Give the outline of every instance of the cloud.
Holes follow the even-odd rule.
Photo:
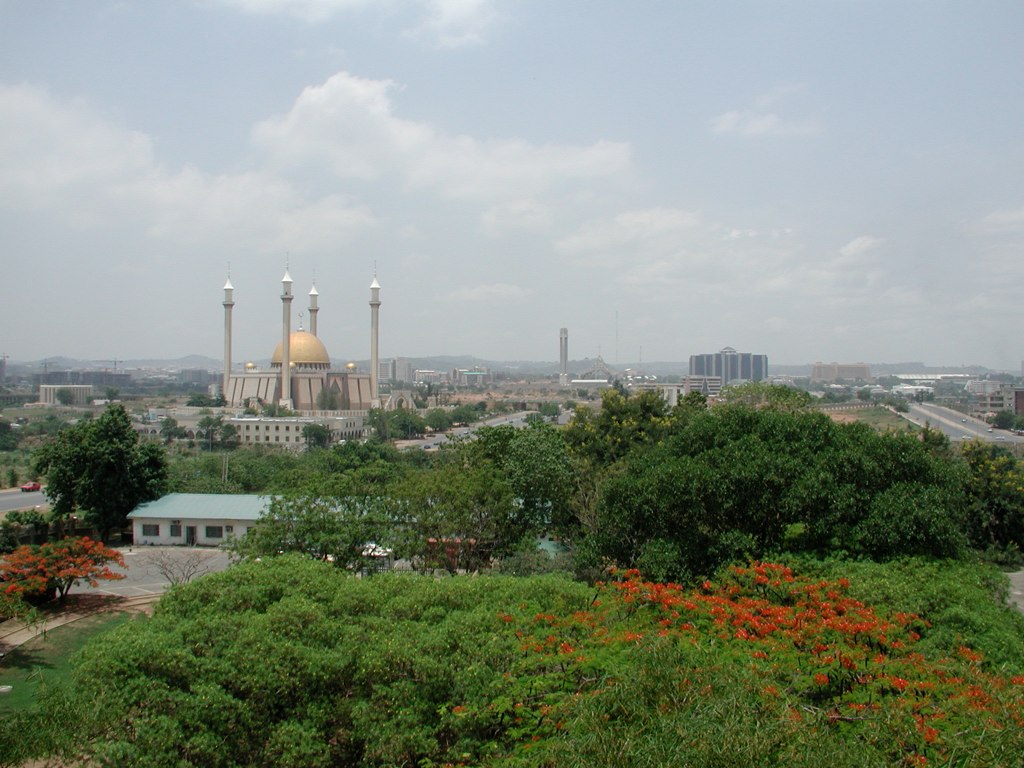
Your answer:
[[[471,45],[479,45],[485,43],[485,33],[501,19],[500,15],[487,0],[431,0],[427,4],[427,16],[420,26],[408,32],[414,37],[427,39],[440,48],[453,48]]]
[[[588,257],[600,253],[626,256],[629,249],[678,248],[681,238],[700,224],[700,218],[696,213],[679,209],[661,208],[627,211],[619,214],[608,220],[597,220],[586,223],[575,233],[559,239],[555,244],[555,250],[563,254]]]
[[[446,297],[448,301],[496,304],[514,304],[525,300],[531,295],[529,291],[515,285],[504,283],[494,283],[463,287],[451,292]]]
[[[243,12],[258,15],[287,15],[311,23],[322,22],[342,12],[370,7],[377,4],[380,0],[219,0],[222,4],[235,8]]]
[[[875,249],[881,245],[884,241],[880,238],[865,235],[855,238],[839,249],[839,253],[843,256],[849,258],[856,257]]]
[[[803,86],[782,86],[757,97],[750,108],[727,111],[711,119],[709,123],[710,130],[715,134],[734,135],[745,137],[814,135],[820,132],[821,127],[816,121],[807,119],[796,119],[784,117],[776,107],[781,107],[791,96],[803,92]]]
[[[491,207],[481,215],[481,230],[490,237],[498,237],[511,233],[529,231],[544,231],[550,227],[553,219],[550,209],[536,200],[529,199],[525,200],[517,200]]]
[[[977,228],[983,234],[999,234],[1024,232],[1024,206],[1022,208],[994,211],[983,218]]]
[[[192,245],[230,240],[236,245],[263,251],[328,247],[376,224],[376,219],[368,209],[336,194],[316,199],[308,199],[286,180],[262,171],[211,176],[191,166],[169,171],[154,159],[150,137],[110,123],[85,104],[61,104],[44,91],[28,86],[0,87],[0,205],[9,209],[28,209],[51,212],[68,226],[80,229],[107,229],[123,225],[136,226],[151,239]]]
[[[479,140],[466,135],[442,135],[429,125],[396,117],[390,95],[399,88],[390,80],[369,80],[340,71],[322,84],[305,88],[287,114],[263,121],[253,131],[253,143],[266,152],[272,163],[280,168],[327,165],[337,177],[373,180],[389,175],[407,188],[428,188],[453,199],[494,201],[528,198],[559,186],[610,178],[629,171],[631,158],[628,145],[600,140],[588,146],[535,145],[519,139]]]
[[[504,16],[495,9],[492,0],[227,0],[219,0],[223,4],[248,14],[268,16],[289,16],[310,24],[324,23],[341,14],[372,11],[393,15],[397,12],[409,8],[417,19],[404,32],[405,37],[424,42],[433,47],[445,49],[484,44],[487,34]]]

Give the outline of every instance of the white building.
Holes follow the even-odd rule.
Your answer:
[[[171,494],[141,505],[128,515],[132,524],[134,544],[141,545],[219,546],[247,533],[269,506],[270,497],[254,495],[201,494]]]

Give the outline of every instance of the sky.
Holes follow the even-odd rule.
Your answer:
[[[0,352],[19,362],[60,355],[97,360],[223,355],[223,284],[234,284],[234,359],[267,359],[281,336],[281,278],[287,268],[294,281],[293,328],[303,322],[313,281],[319,294],[319,334],[335,361],[369,358],[369,287],[376,274],[382,290],[380,356],[472,355],[489,360],[557,361],[559,328],[568,327],[571,359],[601,356],[611,365],[680,360],[726,347],[767,355],[770,364],[921,361],[936,366],[977,365],[1019,372],[1024,354],[1021,307],[1024,283],[1024,5],[1017,0],[643,0],[0,0],[0,244],[3,267]]]

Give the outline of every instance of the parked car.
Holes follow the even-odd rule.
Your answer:
[[[37,481],[32,481],[24,484],[20,486],[21,492],[26,492],[41,491],[41,484]]]

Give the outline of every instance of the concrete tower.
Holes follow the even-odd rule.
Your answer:
[[[317,301],[319,296],[314,283],[309,294],[309,298],[310,302],[309,307],[309,322],[310,326],[309,331],[313,336],[317,336],[317,318],[318,308]]]
[[[371,285],[371,297],[369,303],[371,310],[371,373],[371,400],[375,407],[379,406],[379,328],[380,286],[375,276]]]
[[[223,397],[227,400],[232,360],[232,312],[234,304],[233,297],[233,286],[229,277],[224,286],[224,365],[221,392]]]
[[[293,299],[292,290],[292,280],[287,269],[282,279],[283,292],[281,296],[283,316],[283,326],[281,366],[281,381],[279,405],[285,408],[292,408],[290,387],[291,383],[290,358],[291,316],[291,303]]]
[[[560,328],[559,369],[559,385],[565,387],[569,385],[568,368],[568,332],[567,328]]]

